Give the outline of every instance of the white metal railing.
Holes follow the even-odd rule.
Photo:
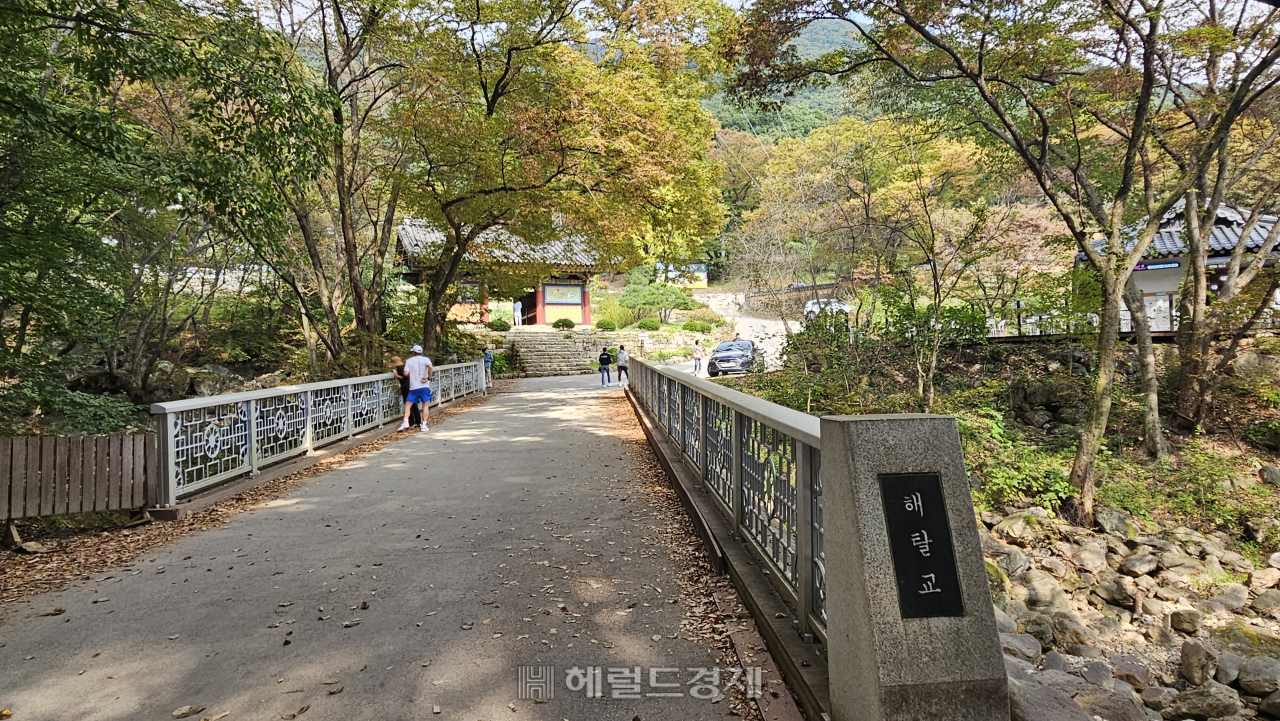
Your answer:
[[[295,456],[401,417],[403,406],[396,377],[389,373],[153,404],[150,410],[157,418],[160,475],[158,506],[171,506],[181,497],[245,473],[254,474],[264,466]],[[433,405],[486,390],[483,360],[436,367],[432,381]]]
[[[677,446],[711,492],[711,496],[751,549],[780,581],[780,587],[800,609],[800,634],[815,633],[826,640],[824,531],[822,505],[820,419],[633,356],[631,368],[633,394]]]

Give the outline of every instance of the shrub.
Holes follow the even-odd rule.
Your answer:
[[[642,319],[637,323],[637,327],[641,330],[650,331],[656,331],[661,327],[661,323],[657,317],[647,317]]]
[[[600,330],[609,331],[617,331],[617,324],[614,320],[607,318],[596,321],[595,327]]]
[[[708,307],[700,307],[690,313],[689,318],[692,321],[697,321],[709,324],[713,326],[723,325],[726,322],[723,316]]]
[[[655,350],[650,356],[650,358],[656,361],[663,361],[675,357],[676,353],[670,350]]]
[[[495,354],[491,366],[491,372],[496,375],[500,374],[504,374],[508,372],[508,363],[505,354]]]
[[[572,320],[565,318],[561,318],[552,323],[552,328],[566,330],[574,328],[576,324]]]
[[[511,324],[505,320],[501,319],[493,319],[488,322],[487,326],[491,331],[502,332],[509,331],[511,328]]]
[[[683,324],[682,328],[686,331],[702,333],[710,333],[713,329],[713,324],[704,321],[694,320],[689,320]]]

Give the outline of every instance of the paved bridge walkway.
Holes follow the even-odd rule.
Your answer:
[[[299,719],[450,719],[695,720],[727,717],[729,703],[692,699],[687,687],[651,688],[650,668],[680,668],[656,677],[661,683],[690,681],[693,669],[720,664],[720,653],[708,640],[687,641],[681,626],[701,589],[681,588],[675,550],[693,537],[679,533],[679,505],[643,478],[651,466],[630,410],[617,388],[601,391],[594,376],[529,380],[425,434],[405,438],[306,483],[279,500],[233,517],[226,526],[188,536],[131,564],[11,610],[0,627],[0,709],[12,708],[15,721],[166,719],[183,706],[204,706],[192,719],[281,719],[305,709]],[[554,699],[542,704],[516,698],[519,665],[552,666],[556,672]],[[613,699],[608,667],[641,667],[641,693],[683,691],[681,698]],[[603,698],[591,699],[564,686],[567,668],[602,667]]]

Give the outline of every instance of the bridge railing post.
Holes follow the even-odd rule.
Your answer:
[[[827,417],[821,419],[824,509],[829,668],[840,671],[840,682],[830,684],[832,721],[906,721],[910,719],[963,719],[967,721],[1006,721],[1009,717],[1007,682],[956,421],[952,417],[905,414]]]

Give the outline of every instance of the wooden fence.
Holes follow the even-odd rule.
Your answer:
[[[104,436],[0,438],[0,520],[49,515],[57,515],[145,507],[155,496],[156,483],[159,477],[155,434],[116,434]]]

